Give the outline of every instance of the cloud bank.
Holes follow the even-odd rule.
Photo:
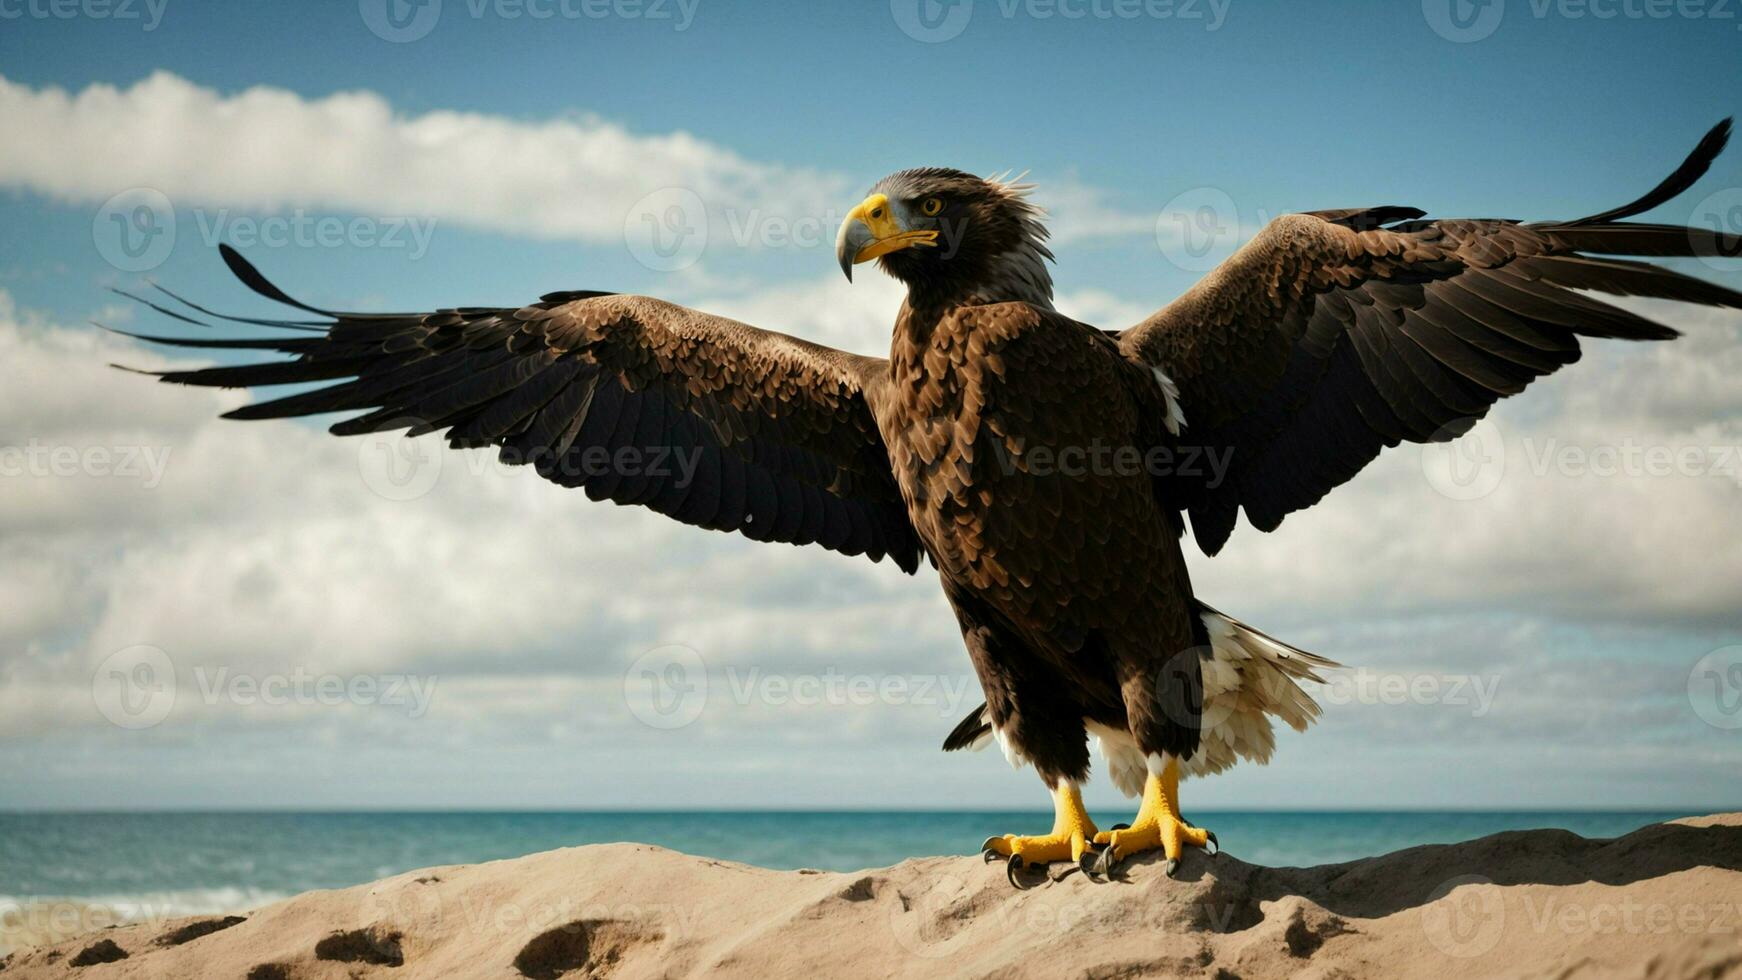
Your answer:
[[[97,203],[142,187],[163,193],[175,207],[233,208],[262,212],[308,207],[380,216],[409,216],[511,235],[602,244],[636,243],[650,226],[672,234],[704,221],[715,238],[742,247],[805,245],[832,247],[834,229],[868,180],[748,158],[733,150],[682,132],[647,134],[589,114],[534,122],[475,112],[436,111],[406,116],[378,94],[361,90],[314,98],[262,85],[228,95],[159,70],[127,88],[95,83],[76,93],[53,87],[34,88],[0,77],[0,120],[9,132],[31,134],[0,145],[0,184],[79,204]],[[1068,177],[1047,189],[1060,214],[1054,230],[1061,240],[1153,233],[1153,218],[1120,212],[1097,190]]]
[[[218,421],[244,395],[158,386],[104,365],[171,363],[128,342],[21,311],[0,295],[0,772],[0,805],[249,805],[750,805],[1033,804],[1034,784],[991,757],[940,756],[937,741],[978,698],[953,620],[928,572],[910,579],[887,565],[696,531],[640,509],[597,504],[471,453],[334,439],[307,424]],[[1461,805],[1693,799],[1742,761],[1742,746],[1703,719],[1691,696],[1695,661],[1742,636],[1738,447],[1742,445],[1742,317],[1652,306],[1689,336],[1667,345],[1590,344],[1584,360],[1496,410],[1492,443],[1460,448],[1477,482],[1446,482],[1431,451],[1403,446],[1270,536],[1243,526],[1213,562],[1187,548],[1197,593],[1228,612],[1352,665],[1320,728],[1285,741],[1275,767],[1238,771],[1193,790],[1204,805]],[[134,187],[155,187],[180,205],[270,212],[301,208],[430,217],[490,232],[622,245],[653,188],[687,188],[715,232],[754,247],[771,228],[828,222],[861,191],[855,178],[757,160],[685,134],[642,134],[590,116],[534,122],[474,113],[403,114],[370,92],[310,98],[266,87],[224,94],[161,71],[128,88],[36,89],[0,79],[0,122],[31,139],[0,142],[0,185],[85,205]],[[855,351],[884,352],[899,288],[882,276],[723,284],[698,273],[681,281],[691,305]],[[1069,178],[1043,186],[1061,240],[1155,234],[1156,222]],[[174,668],[172,710],[145,728],[116,723],[107,685],[141,648],[163,652]],[[701,657],[708,683],[699,707],[680,689],[651,715],[638,686],[674,647]],[[1108,327],[1138,321],[1152,306],[1099,290],[1060,295],[1064,312]],[[415,713],[376,694],[324,699],[323,682],[433,680],[433,695]],[[434,459],[434,478],[409,496],[387,472]],[[235,686],[238,678],[288,693],[274,704]],[[1429,699],[1386,692],[1425,679],[1439,692]],[[1652,451],[1694,464],[1653,471]],[[1559,780],[1545,786],[1541,759],[1553,755]]]
[[[0,758],[24,773],[27,759],[52,760],[56,784],[129,786],[113,804],[169,791],[136,782],[202,746],[231,746],[208,762],[223,778],[181,786],[196,801],[214,785],[249,785],[250,799],[449,804],[559,805],[587,785],[610,785],[623,805],[682,805],[684,779],[714,780],[719,802],[876,803],[917,780],[948,780],[968,800],[1026,801],[1033,787],[991,756],[939,756],[936,741],[978,697],[951,618],[928,574],[909,579],[886,565],[693,530],[639,509],[605,505],[424,440],[442,464],[426,492],[403,500],[379,482],[379,455],[402,448],[334,438],[300,423],[229,423],[214,418],[241,395],[159,386],[104,365],[167,363],[125,341],[21,314],[0,293],[0,357],[17,383],[0,387],[0,410],[17,442],[65,452],[71,471],[40,462],[0,479]],[[1430,770],[1453,746],[1555,745],[1572,792],[1623,765],[1642,793],[1697,792],[1705,766],[1738,754],[1697,719],[1687,700],[1688,668],[1737,625],[1733,594],[1742,569],[1734,549],[1736,482],[1724,476],[1601,476],[1510,469],[1493,492],[1473,502],[1441,496],[1406,447],[1271,536],[1242,526],[1223,559],[1192,558],[1198,591],[1212,602],[1359,669],[1322,695],[1329,712],[1321,728],[1287,741],[1278,765],[1207,782],[1204,798],[1225,803],[1383,801],[1399,783],[1373,784],[1373,771],[1446,801]],[[1606,351],[1498,413],[1511,440],[1742,442],[1736,394],[1714,380],[1737,368],[1736,318],[1703,318],[1684,344]],[[887,313],[875,295],[857,312],[819,299],[837,286],[820,284],[722,300],[723,313],[788,316],[785,327],[836,343],[868,337]],[[175,706],[159,724],[131,730],[104,713],[105,671],[140,644],[164,652],[175,664]],[[647,713],[632,687],[646,658],[674,645],[697,652],[708,674],[706,701],[675,725]],[[271,704],[235,677],[286,684],[409,679],[434,686],[423,711],[372,698],[288,695]],[[1527,765],[1505,763],[1479,783],[1512,792],[1532,784]],[[1627,719],[1637,734],[1620,749],[1592,736],[1596,719]],[[156,454],[161,471],[120,472],[117,463],[131,448]],[[1432,698],[1387,694],[1387,677],[1436,684]],[[37,802],[67,801],[53,787],[28,779],[11,790]],[[395,774],[354,793],[362,774],[385,767]],[[826,773],[818,773],[817,731],[829,732]],[[1389,759],[1407,745],[1418,776]],[[1330,755],[1345,761],[1336,774],[1309,764]]]

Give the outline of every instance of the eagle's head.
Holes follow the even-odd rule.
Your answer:
[[[903,170],[882,179],[846,217],[837,234],[837,258],[850,281],[853,265],[877,258],[884,270],[908,286],[911,300],[978,303],[1024,301],[1051,308],[1052,284],[1046,262],[1053,258],[1045,243],[1048,233],[1040,222],[1043,212],[1026,198],[1031,186],[996,178],[984,178],[946,167]]]

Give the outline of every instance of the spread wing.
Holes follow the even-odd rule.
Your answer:
[[[1508,220],[1422,220],[1418,210],[1387,207],[1282,216],[1179,299],[1117,338],[1125,355],[1164,373],[1176,386],[1186,425],[1179,443],[1231,455],[1223,479],[1173,477],[1161,488],[1167,503],[1188,513],[1200,548],[1214,555],[1228,539],[1240,510],[1265,532],[1351,478],[1388,445],[1448,440],[1462,434],[1497,401],[1580,356],[1580,337],[1667,340],[1677,332],[1583,294],[1583,290],[1742,308],[1742,293],[1623,256],[1684,257],[1740,254],[1742,239],[1705,229],[1622,221],[1681,194],[1703,173],[1728,140],[1729,120],[1709,132],[1683,165],[1650,193],[1629,205],[1576,221],[1526,224]]]
[[[917,567],[920,546],[904,510],[870,401],[888,373],[885,360],[855,355],[649,298],[595,293],[558,293],[519,309],[467,308],[415,314],[365,314],[324,311],[292,300],[226,245],[221,252],[235,274],[258,293],[320,317],[297,321],[225,317],[169,294],[195,313],[279,329],[276,336],[241,339],[131,335],[179,347],[278,351],[295,357],[258,363],[155,372],[166,383],[227,387],[337,382],[241,407],[225,417],[261,420],[336,412],[356,413],[330,427],[339,436],[406,428],[414,436],[443,429],[453,447],[496,447],[505,462],[528,465],[547,480],[585,490],[590,499],[642,505],[691,525],[740,533],[754,540],[820,544],[838,552],[890,558],[909,573]],[[149,301],[151,307],[186,323],[204,322]]]

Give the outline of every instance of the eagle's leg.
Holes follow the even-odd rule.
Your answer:
[[[1215,852],[1217,841],[1213,833],[1189,824],[1181,817],[1178,805],[1178,788],[1179,776],[1177,760],[1169,754],[1158,772],[1152,770],[1147,779],[1140,808],[1130,827],[1095,834],[1094,842],[1106,846],[1094,864],[1098,873],[1109,874],[1118,861],[1135,853],[1160,847],[1166,855],[1165,873],[1171,877],[1176,871],[1185,846],[1202,847]]]
[[[1085,856],[1091,853],[1097,829],[1083,805],[1079,788],[1074,781],[1060,777],[1053,789],[1055,820],[1051,833],[1038,836],[1021,836],[1009,834],[990,838],[983,844],[983,854],[1004,856],[1015,884],[1014,873],[1029,865],[1043,865],[1054,862],[1069,861],[1081,864]]]

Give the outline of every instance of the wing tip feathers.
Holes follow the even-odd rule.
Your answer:
[[[1635,216],[1667,202],[1687,190],[1704,175],[1726,147],[1733,129],[1733,117],[1726,117],[1707,131],[1686,158],[1672,173],[1646,194],[1623,206],[1565,223],[1571,226],[1606,223]]]

